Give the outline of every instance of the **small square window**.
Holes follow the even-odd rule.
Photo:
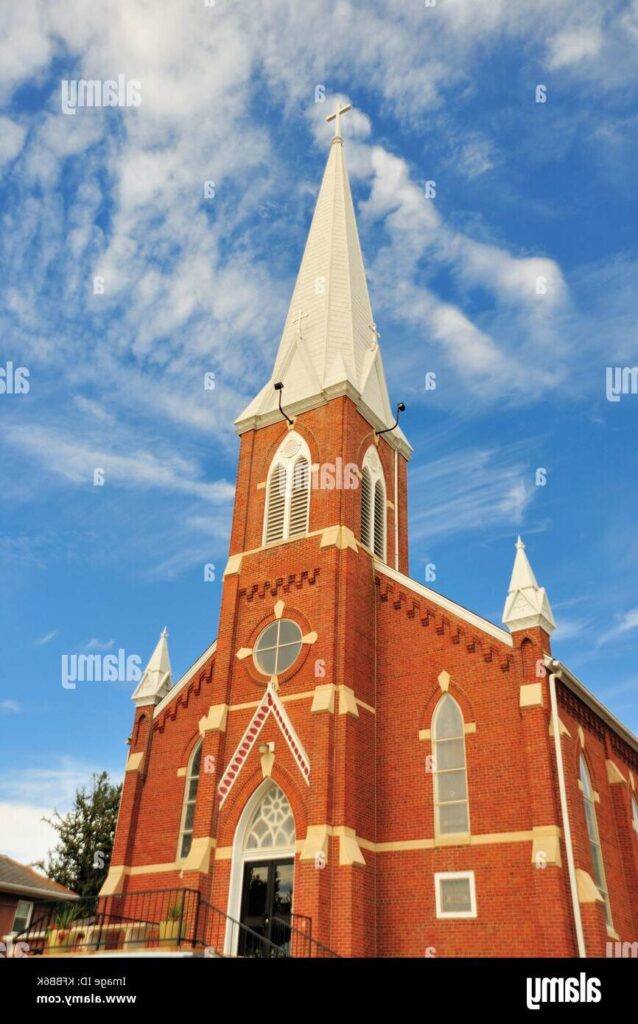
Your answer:
[[[13,932],[20,932],[29,927],[33,906],[33,902],[22,900],[18,900],[13,925]]]
[[[474,872],[443,872],[435,874],[436,917],[441,919],[460,918],[473,918],[477,917],[475,886]]]

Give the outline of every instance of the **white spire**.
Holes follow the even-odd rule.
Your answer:
[[[348,393],[375,429],[391,427],[396,418],[389,400],[375,323],[371,308],[341,136],[337,133],[333,139],[271,379],[236,420],[237,433],[278,419],[278,395],[273,385],[281,380],[284,386],[281,396],[282,406],[292,415],[320,404],[327,399]],[[398,427],[386,439],[395,441],[408,457],[412,450]],[[347,108],[341,108],[329,120],[335,120],[335,130],[340,132],[340,118]]]
[[[168,646],[168,633],[165,627],[156,646],[139,683],[131,697],[138,707],[151,704],[155,705],[165,696],[173,685],[171,667]]]
[[[550,635],[555,628],[555,622],[545,589],[539,587],[525,551],[525,545],[519,535],[516,544],[516,554],[509,589],[504,608],[502,621],[512,632],[539,626]]]

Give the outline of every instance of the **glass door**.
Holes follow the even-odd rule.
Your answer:
[[[289,860],[261,862],[248,862],[244,865],[241,922],[257,934],[241,930],[238,951],[239,956],[252,957],[265,957],[276,956],[277,952],[269,943],[281,949],[284,954],[289,953],[294,861]],[[260,941],[260,937],[268,941]]]

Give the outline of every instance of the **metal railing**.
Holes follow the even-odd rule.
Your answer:
[[[295,921],[273,916],[267,936],[234,919],[204,899],[196,889],[159,889],[113,895],[98,899],[81,899],[73,903],[59,902],[48,904],[37,919],[13,938],[14,945],[26,943],[28,954],[53,956],[110,951],[133,952],[137,950],[188,950],[210,956],[234,955],[265,958],[314,957],[337,957],[334,952],[312,938],[312,920],[300,915],[290,915]]]

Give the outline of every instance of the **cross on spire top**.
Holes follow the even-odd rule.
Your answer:
[[[351,110],[352,106],[351,104],[347,104],[340,107],[338,105],[335,111],[326,117],[327,122],[335,121],[335,125],[334,138],[341,138],[341,115]]]

